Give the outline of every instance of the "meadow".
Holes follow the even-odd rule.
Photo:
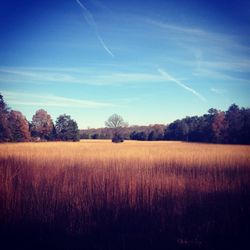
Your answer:
[[[250,233],[250,146],[189,143],[160,141],[156,142],[147,142],[127,141],[117,144],[104,140],[88,140],[79,142],[4,143],[0,145],[0,249],[133,249],[250,249],[249,237]]]

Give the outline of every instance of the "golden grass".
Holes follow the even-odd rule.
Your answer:
[[[126,232],[124,219],[130,214],[137,214],[138,226],[141,222],[138,215],[145,215],[143,222],[145,227],[153,227],[152,222],[160,232],[175,230],[176,242],[187,242],[185,234],[185,226],[176,222],[177,218],[185,221],[191,207],[195,205],[197,209],[202,211],[208,206],[215,213],[221,213],[222,218],[225,214],[224,226],[228,232],[234,227],[241,228],[241,224],[237,222],[242,210],[244,216],[249,204],[244,202],[250,191],[250,146],[201,144],[195,143],[167,142],[145,142],[129,141],[119,144],[115,144],[105,140],[88,140],[79,142],[56,142],[34,143],[0,144],[0,222],[5,223],[27,221],[59,226],[70,232],[78,232],[82,233],[101,226],[109,230],[112,225],[120,225]],[[209,218],[202,219],[202,226],[208,228],[201,235],[210,229],[213,218]],[[236,193],[241,198],[237,201],[232,199]],[[229,216],[236,216],[231,220],[225,218]],[[224,210],[217,211],[221,205]],[[238,202],[238,206],[234,207],[234,202]],[[218,201],[216,196],[221,196]]]

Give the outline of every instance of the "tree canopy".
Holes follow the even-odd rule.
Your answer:
[[[8,142],[12,141],[14,142],[37,141],[43,141],[56,140],[54,139],[68,141],[66,140],[75,141],[79,141],[79,133],[78,126],[76,121],[72,120],[69,115],[62,115],[57,118],[56,129],[51,117],[46,110],[42,109],[37,110],[32,119],[30,125],[25,116],[19,111],[11,110],[7,105],[4,100],[2,95],[0,93],[0,142]]]
[[[9,126],[9,127],[11,131],[11,141],[20,142],[30,141],[31,137],[29,129],[29,124],[27,120],[23,115],[21,112],[12,110],[9,114],[8,118]]]
[[[166,128],[164,137],[168,140],[177,140],[199,142],[225,143],[234,144],[250,144],[250,109],[240,108],[234,104],[229,107],[228,111],[222,111],[214,109],[210,109],[207,114],[205,114],[202,116],[187,117],[183,119],[174,121],[173,123],[169,124]]]
[[[31,132],[32,136],[39,137],[42,139],[49,140],[54,138],[54,125],[50,115],[45,110],[41,109],[39,111],[38,109],[32,119],[31,128]]]
[[[64,115],[61,115],[57,118],[55,126],[57,137],[57,139],[64,141],[79,141],[80,137],[77,123],[72,119],[71,119],[70,115],[62,114]]]
[[[0,142],[2,142],[9,141],[11,137],[11,131],[8,125],[8,120],[9,108],[5,102],[2,95],[0,93]]]

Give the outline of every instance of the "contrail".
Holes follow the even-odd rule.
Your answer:
[[[183,83],[172,76],[162,69],[160,68],[158,68],[158,72],[168,80],[175,82],[175,83],[186,90],[190,92],[199,98],[200,100],[205,101],[207,100],[203,97],[203,96],[193,89],[187,86]]]
[[[95,33],[97,38],[106,52],[113,57],[114,57],[114,55],[107,46],[104,42],[102,38],[99,34],[97,25],[93,16],[89,10],[79,1],[81,0],[76,0],[77,3],[81,8],[83,12],[84,17],[89,26],[92,27]]]
[[[105,50],[113,57],[115,56],[113,54],[108,47],[106,45],[101,37],[97,34],[97,37],[100,42]]]

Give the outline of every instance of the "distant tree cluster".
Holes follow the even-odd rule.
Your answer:
[[[154,125],[138,127],[136,129],[136,126],[131,134],[130,132],[129,138],[132,140],[151,141],[155,141],[162,140],[164,139],[164,133],[165,125],[157,124]]]
[[[0,142],[15,142],[38,141],[51,141],[55,140],[70,141],[80,141],[78,126],[76,121],[72,120],[70,116],[65,114],[59,116],[54,124],[50,115],[44,109],[37,110],[33,117],[30,124],[20,111],[11,110],[4,101],[3,97],[0,93]]]
[[[128,140],[154,141],[161,140],[177,140],[182,141],[197,142],[239,144],[250,144],[250,108],[240,108],[234,104],[229,107],[227,111],[222,111],[215,109],[210,109],[207,114],[200,116],[187,117],[183,119],[176,120],[168,125],[159,124],[146,126],[123,126],[119,128],[119,133],[123,139]],[[112,139],[113,136],[111,127],[96,129],[91,129],[81,130],[80,135],[82,139]]]
[[[122,126],[119,130],[121,131],[119,131],[121,135],[124,140],[142,140],[146,141],[163,140],[164,138],[164,131],[166,127],[166,125],[160,124],[151,125],[147,126],[139,126],[137,125],[129,126],[125,123],[126,126]],[[112,139],[113,134],[112,129],[113,128],[107,127],[106,128],[102,128],[96,129],[91,128],[82,130],[80,130],[80,135],[81,139]]]
[[[250,144],[250,108],[240,108],[234,104],[229,107],[227,111],[222,111],[214,109],[210,109],[207,114],[200,116],[187,117],[183,119],[174,121],[174,122],[168,125],[165,131],[164,139],[169,140],[177,140],[195,142],[221,143],[236,144]]]

